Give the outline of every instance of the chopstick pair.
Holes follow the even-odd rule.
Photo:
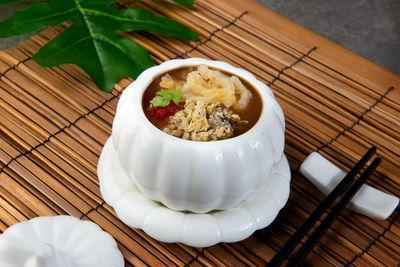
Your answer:
[[[348,173],[325,199],[321,203],[316,209],[282,248],[270,261],[267,266],[279,266],[290,253],[318,220],[321,216],[331,205],[339,195],[344,193],[343,197],[340,200],[312,234],[310,237],[292,258],[287,266],[298,266],[312,249],[315,244],[326,231],[340,213],[357,192],[366,180],[368,178],[381,162],[381,158],[377,157],[354,183],[354,178],[357,174],[374,154],[377,148],[373,147],[368,150],[368,151],[361,159]]]

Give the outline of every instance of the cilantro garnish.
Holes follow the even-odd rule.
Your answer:
[[[164,107],[169,105],[171,100],[177,105],[181,102],[182,92],[178,89],[162,89],[156,93],[156,95],[150,102],[150,107],[155,107],[157,106]]]

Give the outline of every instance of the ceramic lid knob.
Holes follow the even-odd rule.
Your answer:
[[[43,243],[45,244],[40,245],[35,255],[40,259],[44,261],[48,261],[56,259],[56,251],[53,245],[47,243]]]
[[[62,267],[73,267],[74,265],[70,257],[62,252],[57,251],[53,245],[48,243],[42,243],[38,248],[35,253],[26,263],[23,267],[55,267],[53,266]]]

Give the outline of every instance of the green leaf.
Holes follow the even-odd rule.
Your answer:
[[[3,4],[9,4],[19,2],[43,2],[46,0],[0,0],[0,5]]]
[[[156,95],[150,102],[150,107],[154,107],[158,106],[163,107],[169,105],[171,100],[177,105],[181,102],[182,92],[178,89],[162,89],[156,93]]]
[[[194,0],[172,0],[175,2],[182,5],[186,6],[190,6],[194,4]]]
[[[135,78],[143,71],[154,64],[146,50],[138,44],[117,34],[117,30],[122,31],[142,30],[169,36],[174,36],[188,40],[195,40],[198,35],[187,27],[169,18],[155,15],[149,11],[141,9],[132,9],[118,10],[110,6],[116,0],[54,0],[48,3],[37,4],[17,12],[9,18],[0,23],[0,37],[7,37],[38,30],[49,25],[55,26],[69,20],[73,24],[37,51],[33,57],[35,61],[44,66],[51,67],[68,63],[76,64],[86,71],[100,89],[107,92],[111,91],[115,83],[123,77],[131,77]]]

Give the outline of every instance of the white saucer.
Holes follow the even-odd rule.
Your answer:
[[[114,208],[119,218],[128,226],[141,229],[153,238],[162,242],[177,242],[196,247],[208,247],[220,242],[237,242],[249,237],[252,233],[271,224],[288,199],[290,188],[290,167],[284,155],[275,169],[269,182],[257,193],[233,208],[201,214],[171,210],[163,205],[148,198],[142,194],[131,179],[126,175],[119,162],[118,157],[110,137],[107,141],[101,153],[98,165],[98,175],[100,182],[101,193],[105,201]]]

